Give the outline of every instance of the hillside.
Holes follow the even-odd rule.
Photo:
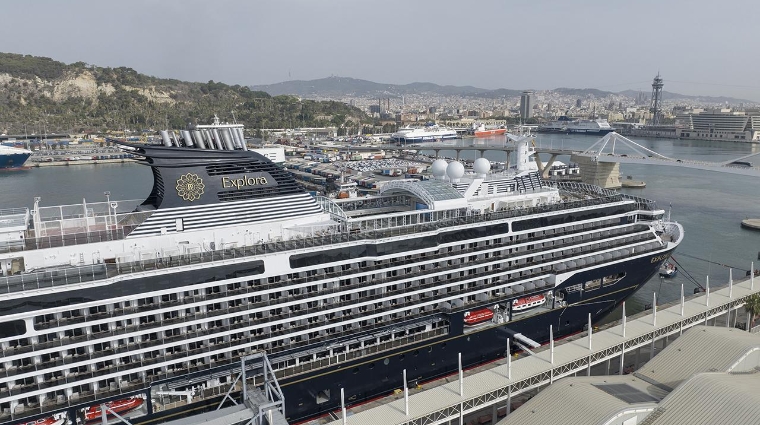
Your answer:
[[[109,129],[141,129],[184,128],[187,122],[208,123],[216,113],[223,121],[235,119],[252,129],[336,125],[349,121],[368,122],[367,116],[360,110],[340,102],[300,101],[292,96],[274,96],[239,85],[232,86],[217,82],[197,83],[151,77],[126,67],[104,68],[82,63],[64,64],[53,59],[0,52],[0,133],[23,134],[26,126],[29,132],[44,125],[47,132],[88,132]]]

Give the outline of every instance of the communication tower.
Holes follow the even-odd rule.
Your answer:
[[[660,125],[662,117],[662,112],[661,108],[662,96],[663,80],[658,72],[657,76],[654,79],[652,85],[652,91],[650,112],[652,113],[652,125]]]

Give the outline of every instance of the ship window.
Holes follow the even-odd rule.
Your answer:
[[[8,338],[17,336],[22,335],[26,333],[26,323],[22,320],[12,320],[14,321],[0,322],[0,338]]]

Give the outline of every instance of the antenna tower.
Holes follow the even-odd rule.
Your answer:
[[[650,112],[652,113],[652,125],[660,125],[662,118],[662,111],[661,107],[662,97],[663,80],[658,72],[657,76],[654,79],[652,85],[652,91]]]

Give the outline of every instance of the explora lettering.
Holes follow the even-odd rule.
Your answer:
[[[663,254],[663,255],[656,256],[651,258],[651,263],[656,263],[667,259],[671,255],[667,254]]]
[[[233,178],[223,177],[222,180],[223,188],[233,188],[239,189],[246,186],[267,185],[267,177],[254,177],[244,176],[240,178]]]

